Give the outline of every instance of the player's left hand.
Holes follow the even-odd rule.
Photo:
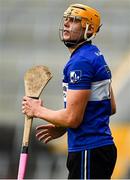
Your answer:
[[[52,140],[60,137],[64,134],[65,134],[66,130],[66,128],[62,127],[56,127],[55,125],[51,124],[47,124],[45,125],[41,125],[36,128],[36,136],[38,140],[44,142],[46,144],[50,141]]]

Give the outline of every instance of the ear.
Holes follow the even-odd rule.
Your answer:
[[[84,34],[84,38],[85,40],[90,38],[93,37],[94,33],[94,25],[92,24],[86,24],[86,29]]]
[[[94,33],[94,25],[93,24],[89,24],[88,30],[87,34],[89,35]]]

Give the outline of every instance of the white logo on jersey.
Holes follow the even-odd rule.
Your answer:
[[[81,77],[81,71],[79,70],[74,70],[76,71],[71,71],[70,74],[70,81],[71,83],[75,83],[79,81]]]

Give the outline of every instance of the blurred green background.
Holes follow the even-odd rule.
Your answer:
[[[102,25],[100,32],[94,40],[93,43],[97,45],[104,55],[112,71],[113,77],[113,87],[117,104],[117,114],[111,117],[111,126],[113,134],[118,150],[118,157],[116,167],[112,178],[120,179],[121,178],[125,179],[130,178],[130,105],[130,0],[81,0],[77,1],[73,0],[0,0],[0,179],[15,179],[17,176],[19,157],[21,146],[24,121],[24,117],[21,112],[21,102],[24,95],[24,74],[28,68],[40,64],[48,66],[53,75],[53,79],[49,83],[45,89],[41,97],[44,101],[44,103],[48,108],[58,109],[63,107],[62,90],[62,70],[70,55],[65,46],[60,42],[58,32],[59,24],[65,9],[72,3],[83,3],[92,6],[101,12]],[[35,137],[35,127],[43,123],[40,119],[36,120],[34,119],[30,145],[28,168],[27,169],[26,178],[33,179],[63,179],[67,178],[66,161],[66,154],[67,150],[66,143],[66,136],[46,145],[39,143]]]

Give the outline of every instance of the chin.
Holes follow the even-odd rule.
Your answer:
[[[70,41],[71,39],[64,36],[63,39],[65,41]]]
[[[70,35],[68,33],[64,33],[63,36],[64,39],[66,40],[70,40]]]

